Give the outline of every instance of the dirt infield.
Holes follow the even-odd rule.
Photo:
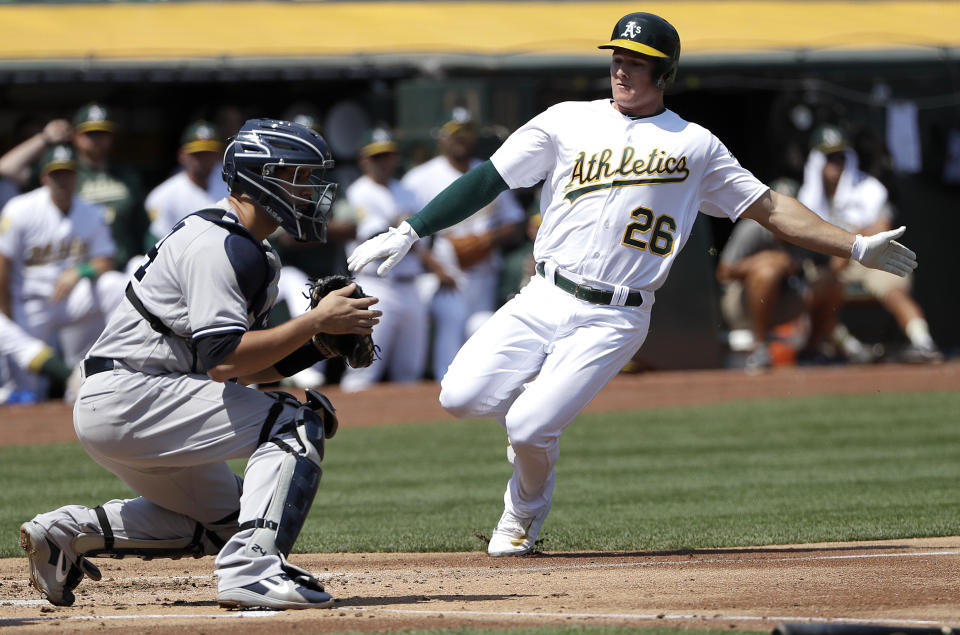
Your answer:
[[[876,623],[900,626],[960,626],[960,537],[875,542],[700,550],[685,552],[552,553],[523,558],[491,559],[481,552],[452,554],[296,554],[293,561],[320,574],[338,601],[332,610],[229,612],[216,607],[212,559],[169,561],[99,560],[105,579],[80,585],[76,606],[65,608],[50,606],[27,584],[25,558],[0,559],[0,627],[15,627],[27,632],[104,630],[158,633],[201,632],[262,633],[382,631],[460,627],[509,628],[555,625],[659,626],[770,631],[778,622]],[[673,372],[618,376],[587,409],[594,412],[774,397],[902,391],[960,390],[960,362],[933,366],[880,366],[785,369],[751,377],[734,371]],[[338,408],[343,426],[364,426],[447,419],[436,403],[436,384],[386,386],[359,396],[326,391]],[[73,440],[69,408],[60,404],[0,409],[3,445]]]
[[[957,574],[960,537],[880,542],[639,553],[562,553],[520,558],[491,559],[484,554],[319,554],[295,556],[294,561],[323,575],[328,589],[338,600],[333,609],[283,612],[236,612],[216,607],[212,559],[177,561],[101,560],[104,580],[80,584],[76,606],[65,608],[49,606],[26,584],[23,559],[0,560],[0,626],[17,626],[28,632],[105,630],[159,633],[191,632],[220,633],[379,631],[462,627],[507,628],[558,625],[660,626],[770,631],[779,622],[878,623],[900,626],[960,625],[960,578]]]

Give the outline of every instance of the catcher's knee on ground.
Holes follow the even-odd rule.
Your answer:
[[[265,512],[257,518],[243,522],[240,526],[240,531],[254,529],[253,534],[246,542],[245,555],[252,558],[269,555],[288,556],[304,524],[319,486],[322,474],[321,463],[324,453],[324,440],[333,436],[337,428],[337,421],[334,409],[328,400],[317,391],[307,390],[307,403],[301,405],[292,396],[274,392],[281,410],[284,404],[298,404],[292,421],[275,426],[271,424],[267,433],[261,435],[262,443],[273,444],[285,452]]]

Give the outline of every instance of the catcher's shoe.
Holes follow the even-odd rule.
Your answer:
[[[75,600],[73,590],[79,585],[85,574],[96,580],[102,578],[99,569],[84,558],[79,558],[77,563],[70,562],[63,551],[53,540],[46,529],[34,521],[30,521],[20,526],[20,545],[27,554],[30,572],[30,582],[36,589],[45,595],[49,602],[58,606],[71,606]]]
[[[218,592],[217,600],[221,608],[252,609],[298,609],[327,608],[333,605],[335,599],[318,585],[305,586],[296,582],[285,574],[278,574],[248,585]]]
[[[488,554],[493,557],[527,555],[533,551],[539,531],[545,519],[548,508],[531,518],[520,518],[505,510],[491,536],[488,546]]]

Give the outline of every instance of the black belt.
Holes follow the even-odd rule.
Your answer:
[[[596,304],[610,305],[614,295],[613,291],[598,289],[577,283],[565,277],[557,271],[554,276],[554,281],[555,286],[579,299]],[[641,306],[643,302],[642,294],[638,291],[628,293],[624,306]],[[538,274],[546,278],[543,262],[538,262],[535,267]]]
[[[115,360],[109,358],[95,357],[91,357],[83,360],[84,377],[89,377],[96,374],[112,370],[115,368],[116,364]]]

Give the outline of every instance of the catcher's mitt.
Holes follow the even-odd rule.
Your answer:
[[[374,343],[371,335],[351,334],[336,334],[318,333],[313,336],[312,341],[315,347],[324,355],[329,358],[343,356],[351,367],[360,368],[369,366],[378,356],[379,349]],[[309,295],[311,308],[316,307],[321,300],[332,291],[346,286],[354,281],[350,277],[343,275],[331,275],[310,281],[310,290]],[[350,297],[358,298],[367,297],[358,284]]]

